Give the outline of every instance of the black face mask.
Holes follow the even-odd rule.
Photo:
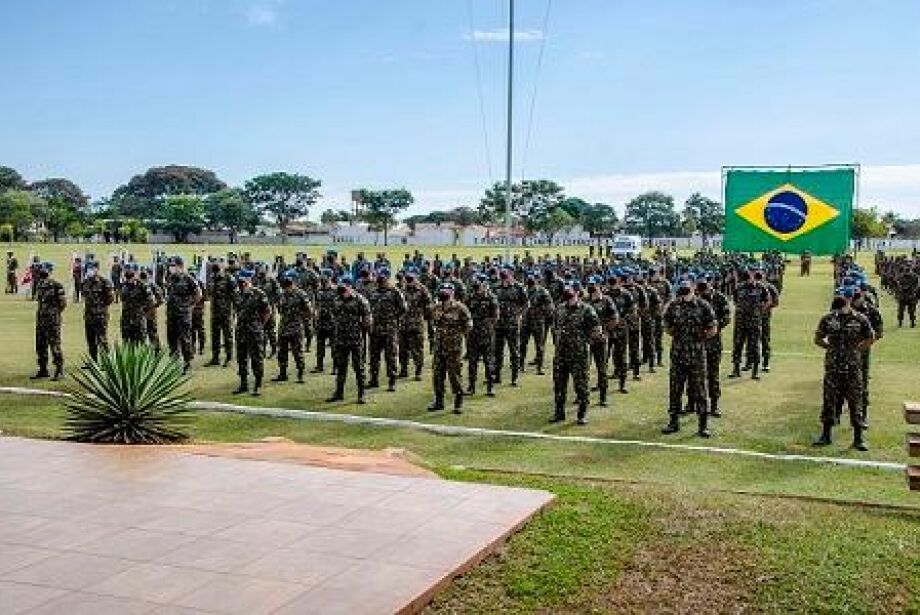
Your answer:
[[[691,294],[691,289],[687,287],[682,287],[677,290],[677,296],[679,296],[683,297]]]
[[[572,290],[567,290],[563,292],[563,297],[565,301],[568,301],[572,299],[576,296],[576,293]]]
[[[846,306],[846,299],[839,297],[835,297],[832,302],[831,306],[831,310],[840,310]]]
[[[590,284],[592,285],[588,285],[587,288],[588,292],[592,294],[596,291],[598,287],[596,285]]]
[[[438,297],[441,302],[445,302],[451,299],[451,292],[440,292],[438,296]]]
[[[338,295],[343,296],[345,295],[346,291],[346,287],[344,286],[338,286],[336,290]]]
[[[41,279],[47,279],[50,275],[48,271],[40,271],[37,276]]]

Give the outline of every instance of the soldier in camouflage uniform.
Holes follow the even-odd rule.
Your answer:
[[[608,336],[613,334],[619,322],[619,314],[613,299],[602,292],[601,287],[603,280],[598,276],[590,276],[587,281],[587,296],[586,301],[594,310],[601,324],[600,334],[596,338],[591,340],[590,348],[591,354],[596,371],[597,383],[596,387],[599,392],[599,406],[607,406],[607,370]]]
[[[206,342],[204,319],[204,315],[205,303],[209,300],[208,289],[206,285],[199,279],[197,269],[192,269],[191,274],[195,279],[199,287],[199,297],[194,305],[192,313],[192,322],[191,337],[193,352],[196,347],[199,355],[203,355]]]
[[[854,432],[853,447],[861,451],[868,450],[863,439],[863,432],[865,428],[862,403],[863,403],[862,351],[869,348],[874,340],[875,334],[867,318],[852,308],[851,301],[856,289],[852,287],[838,287],[831,312],[820,319],[814,337],[814,343],[826,351],[825,360],[824,391],[821,418],[823,427],[822,434],[814,443],[817,447],[831,444],[831,433],[835,419],[837,399],[846,399]]]
[[[333,352],[336,315],[337,291],[332,282],[333,270],[325,268],[320,271],[319,286],[316,292],[314,306],[316,314],[316,362],[312,373],[321,373],[324,369],[324,362],[327,344],[330,349],[330,356]]]
[[[916,266],[904,265],[896,279],[895,288],[896,288],[895,295],[897,302],[897,319],[899,328],[903,326],[904,322],[905,310],[907,314],[911,328],[914,328],[916,324],[916,307],[920,293],[920,277]]]
[[[733,370],[728,378],[737,378],[741,376],[741,363],[742,353],[746,352],[746,361],[752,370],[752,379],[759,380],[760,350],[760,337],[762,329],[763,314],[770,302],[770,297],[766,288],[760,283],[752,279],[750,271],[744,270],[739,275],[739,282],[735,289],[735,316],[733,336],[733,349],[732,354]]]
[[[158,316],[157,311],[159,307],[163,305],[164,299],[162,289],[151,278],[150,272],[146,269],[141,269],[139,276],[141,282],[149,288],[154,301],[147,307],[145,328],[150,343],[157,352],[161,349],[161,344],[158,332]]]
[[[628,338],[628,331],[627,318],[636,311],[632,296],[622,283],[622,278],[611,277],[609,282],[613,282],[613,286],[608,286],[608,293],[617,309],[619,317],[613,330],[608,330],[608,352],[612,358],[614,366],[613,376],[618,380],[620,393],[627,393],[626,382],[628,370],[627,358]]]
[[[699,297],[710,305],[715,316],[717,327],[716,334],[708,338],[705,343],[706,363],[706,390],[709,402],[709,415],[715,417],[721,417],[719,402],[721,396],[720,377],[720,368],[723,349],[722,332],[731,322],[731,310],[728,298],[722,293],[716,289],[717,278],[713,275],[710,279],[698,282],[696,291]]]
[[[169,269],[170,273],[167,281],[166,322],[168,346],[173,357],[181,356],[184,362],[184,371],[189,372],[194,354],[192,346],[192,312],[200,296],[200,287],[197,279],[185,271],[183,258],[176,256],[170,260]]]
[[[882,315],[878,308],[874,306],[870,299],[867,282],[863,282],[856,289],[852,302],[852,306],[855,311],[865,316],[873,330],[874,334],[873,344],[884,337],[884,325]],[[862,397],[863,423],[868,425],[869,395],[869,373],[871,361],[871,347],[867,347],[861,351],[861,369],[863,385]],[[842,412],[842,399],[838,403],[837,412],[838,418]]]
[[[770,368],[772,329],[772,315],[773,311],[779,304],[780,291],[775,285],[765,279],[762,271],[758,270],[754,273],[754,280],[761,283],[767,291],[769,298],[768,303],[764,310],[761,327],[761,367],[763,372],[769,372]]]
[[[12,251],[8,251],[6,261],[6,285],[5,292],[8,294],[18,294],[18,261]]]
[[[661,367],[663,359],[663,338],[664,334],[663,321],[663,316],[664,312],[672,298],[672,291],[671,284],[665,277],[662,269],[654,269],[652,273],[651,286],[657,291],[660,302],[660,306],[653,317],[655,354],[657,359],[657,365]]]
[[[374,323],[368,300],[354,288],[354,282],[350,276],[343,275],[339,277],[337,288],[338,300],[336,304],[335,329],[333,340],[333,357],[336,371],[335,392],[326,402],[341,401],[344,397],[344,388],[350,360],[355,374],[358,393],[357,403],[361,404],[365,403],[365,340]]]
[[[400,323],[399,340],[399,356],[400,370],[399,377],[404,378],[408,377],[409,359],[413,361],[415,369],[415,381],[421,380],[421,375],[424,364],[424,339],[426,322],[430,317],[430,311],[432,307],[432,298],[427,288],[418,281],[418,270],[411,266],[404,272],[405,286],[405,295],[407,310]]]
[[[121,301],[122,307],[120,323],[121,338],[124,343],[143,344],[147,342],[147,312],[154,305],[155,300],[150,286],[139,279],[136,267],[127,266],[124,272],[124,281],[121,288]]]
[[[486,395],[493,398],[493,356],[495,341],[495,327],[499,313],[498,301],[487,284],[487,277],[483,274],[476,274],[471,283],[472,291],[469,295],[467,301],[473,325],[467,337],[466,347],[468,367],[468,386],[466,392],[469,396],[475,394],[479,362],[483,363],[486,381]]]
[[[224,350],[224,368],[232,359],[234,342],[233,337],[234,318],[233,308],[237,291],[237,284],[229,269],[222,268],[220,264],[215,262],[210,264],[211,275],[208,281],[208,293],[211,305],[210,312],[210,328],[212,357],[208,365],[215,366],[220,365],[220,351],[222,345]]]
[[[676,299],[669,304],[663,319],[666,333],[672,337],[670,360],[669,403],[669,423],[661,432],[667,435],[680,430],[679,418],[683,392],[686,387],[689,404],[698,414],[698,436],[708,438],[710,433],[707,427],[709,414],[706,405],[705,381],[706,377],[706,340],[717,334],[718,328],[715,314],[710,304],[694,295],[691,281],[685,279],[678,289]]]
[[[55,367],[53,380],[63,379],[64,356],[61,347],[61,335],[62,313],[66,306],[66,292],[63,286],[51,277],[53,266],[50,262],[39,263],[36,276],[32,282],[37,303],[35,334],[38,371],[30,378],[34,379],[49,378],[48,370],[49,350]]]
[[[548,290],[543,287],[535,274],[528,274],[526,284],[528,302],[522,323],[520,341],[519,357],[520,371],[524,372],[529,339],[534,339],[535,356],[531,364],[537,367],[537,375],[543,375],[547,322],[551,321],[554,309],[553,300]]]
[[[624,273],[620,279],[624,288],[632,298],[633,305],[632,310],[625,314],[627,344],[628,350],[628,363],[633,375],[633,381],[641,380],[640,373],[641,363],[641,340],[642,306],[646,304],[646,296],[642,288],[635,284],[630,274]]]
[[[639,286],[645,296],[645,303],[640,305],[641,327],[642,363],[648,365],[649,373],[655,373],[656,360],[655,331],[656,327],[655,320],[657,315],[663,313],[661,300],[656,289],[651,285],[648,274],[638,274]]]
[[[511,385],[516,386],[520,364],[519,351],[520,332],[522,315],[528,306],[527,294],[523,287],[513,279],[511,269],[506,267],[500,271],[500,283],[494,291],[499,304],[499,317],[496,327],[496,333],[493,383],[501,384],[501,372],[503,367],[504,347],[508,346],[511,375]]]
[[[444,409],[445,381],[449,378],[454,398],[453,412],[458,414],[462,411],[463,393],[461,378],[463,347],[463,341],[472,328],[472,318],[469,310],[464,304],[454,298],[454,286],[450,283],[443,283],[439,289],[438,302],[432,309],[432,319],[434,335],[433,379],[434,401],[428,408],[430,412]]]
[[[276,320],[277,307],[280,299],[281,287],[276,278],[268,275],[268,266],[264,263],[258,263],[256,266],[256,272],[253,281],[253,285],[263,291],[269,301],[270,311],[268,318],[265,324],[265,342],[269,349],[267,358],[271,358],[276,355],[278,342]]]
[[[84,330],[89,356],[95,362],[98,358],[98,354],[100,350],[107,353],[109,348],[107,336],[109,320],[109,306],[114,302],[114,288],[111,281],[100,275],[98,263],[91,262],[87,263],[86,275],[82,287],[82,293],[85,302],[84,311]]]
[[[553,361],[553,378],[555,410],[552,422],[560,422],[565,420],[565,406],[569,377],[573,381],[578,406],[577,422],[580,426],[586,424],[586,415],[589,398],[588,374],[589,368],[590,344],[601,338],[601,324],[595,311],[590,305],[581,301],[579,296],[580,290],[576,283],[565,286],[561,303],[557,305],[554,321],[555,335],[555,351]]]
[[[377,270],[375,287],[369,290],[368,297],[372,312],[373,324],[369,337],[370,357],[370,380],[366,388],[379,388],[379,374],[381,354],[383,354],[388,380],[388,392],[394,392],[397,377],[398,335],[401,319],[407,310],[406,300],[402,292],[391,283],[389,268],[383,267]]]
[[[241,394],[249,392],[248,377],[251,369],[254,380],[252,396],[259,396],[264,373],[265,324],[269,316],[271,309],[268,299],[262,290],[253,285],[254,272],[245,268],[237,273],[238,291],[235,296],[236,331],[235,336],[238,371],[240,383],[234,394]]]
[[[279,304],[280,319],[279,330],[279,351],[278,355],[279,373],[272,381],[283,382],[288,380],[288,355],[292,353],[297,369],[297,383],[303,383],[305,366],[304,355],[304,341],[307,322],[312,322],[313,316],[313,306],[308,293],[294,284],[299,275],[296,270],[290,270],[281,277],[282,292]]]

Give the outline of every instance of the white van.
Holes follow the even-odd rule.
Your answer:
[[[642,237],[634,235],[616,235],[613,239],[611,253],[614,257],[627,257],[640,258],[642,251]]]

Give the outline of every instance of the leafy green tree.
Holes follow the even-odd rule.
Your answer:
[[[166,197],[162,209],[162,228],[173,235],[177,242],[184,243],[188,240],[188,235],[192,233],[200,233],[204,226],[205,207],[201,197],[194,195],[171,195]]]
[[[259,220],[258,214],[244,191],[237,189],[225,189],[205,197],[205,220],[208,227],[214,229],[225,229],[229,231],[231,244],[237,242],[239,232],[245,230],[251,233],[255,233]]]
[[[161,167],[153,167],[141,174],[135,176],[126,184],[119,187],[113,192],[112,207],[119,215],[141,219],[149,219],[158,204],[167,195],[191,194],[201,196],[217,192],[227,187],[225,183],[219,179],[213,171],[196,167],[177,165],[169,165]]]
[[[4,166],[0,166],[0,193],[10,190],[22,190],[28,186],[19,172],[12,168]]]
[[[272,216],[277,222],[284,243],[287,238],[287,228],[290,222],[306,216],[311,208],[321,196],[319,190],[322,182],[305,175],[277,172],[249,179],[245,186],[245,194],[260,215]]]
[[[47,203],[42,220],[47,231],[51,234],[54,241],[58,240],[61,234],[66,232],[67,227],[74,222],[82,221],[88,209],[89,199],[75,183],[65,178],[50,178],[32,183],[29,187],[30,191],[41,198]]]
[[[709,237],[719,234],[723,231],[725,222],[724,209],[720,203],[698,193],[693,193],[685,202],[683,213],[683,225],[690,233],[699,232],[705,244]]]
[[[504,218],[507,202],[506,198],[507,192],[505,182],[495,182],[491,188],[487,188],[483,197],[478,207],[481,218],[488,222],[498,222]],[[512,209],[512,213],[522,214],[523,206],[522,189],[521,185],[517,183],[513,183],[511,187]]]
[[[42,198],[26,190],[14,189],[0,193],[0,223],[10,224],[15,239],[21,239],[29,228],[37,221],[43,220],[46,214],[47,204]]]
[[[323,211],[320,217],[320,222],[325,225],[329,225],[342,222],[351,222],[354,217],[351,212],[344,210],[334,210],[330,208]]]
[[[652,191],[640,195],[634,198],[626,204],[625,225],[629,232],[643,235],[649,238],[677,235],[680,230],[680,217],[675,210],[673,197],[658,191]]]
[[[877,208],[872,207],[870,208],[854,208],[851,230],[852,238],[861,241],[868,238],[876,238],[885,237],[887,233],[887,227],[881,220]]]
[[[547,237],[548,241],[552,244],[553,238],[560,232],[572,228],[577,222],[574,217],[561,207],[555,207],[539,217],[538,227],[536,230],[543,232]]]
[[[382,229],[384,236],[384,246],[388,245],[388,229],[396,223],[398,213],[406,209],[414,203],[414,198],[410,191],[403,188],[384,190],[361,190],[362,202],[365,208],[363,216],[364,220],[374,227]]]
[[[579,222],[587,232],[596,235],[613,233],[617,228],[619,224],[619,218],[614,208],[608,204],[602,203],[592,203],[582,210]]]
[[[513,183],[511,187],[512,206],[512,213],[524,217],[528,227],[534,229],[536,225],[529,219],[534,218],[543,219],[553,209],[563,204],[565,197],[563,187],[551,180],[540,179],[538,180],[525,180],[520,183]],[[496,182],[491,188],[487,189],[479,205],[479,212],[483,219],[492,222],[496,222],[504,219],[506,207],[506,197],[507,193],[506,184],[502,182]]]

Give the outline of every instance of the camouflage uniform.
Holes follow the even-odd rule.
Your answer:
[[[210,327],[212,356],[211,365],[219,365],[220,350],[223,345],[226,366],[232,360],[234,343],[233,336],[234,318],[233,311],[234,301],[237,290],[235,281],[229,271],[219,271],[212,274],[208,283],[208,293],[210,300]]]
[[[203,354],[206,342],[204,319],[204,311],[205,303],[209,298],[207,292],[207,288],[201,281],[196,278],[199,288],[199,297],[194,305],[192,313],[192,318],[191,339],[193,351],[197,346],[198,354]]]
[[[168,345],[172,356],[178,357],[180,353],[187,369],[194,355],[192,345],[192,312],[199,298],[200,292],[199,281],[187,272],[178,272],[171,275],[168,279],[166,309],[167,320],[166,324]]]
[[[663,319],[665,329],[672,337],[670,356],[669,407],[670,422],[664,433],[670,433],[679,430],[678,417],[681,411],[681,403],[683,392],[686,387],[689,406],[699,415],[698,435],[708,437],[705,382],[706,378],[706,334],[717,327],[717,321],[713,309],[709,303],[697,297],[686,299],[679,297],[669,304]]]
[[[14,255],[8,255],[6,262],[6,278],[7,282],[5,292],[8,294],[18,294],[18,261]]]
[[[551,319],[554,309],[553,300],[548,290],[538,284],[527,288],[528,306],[526,310],[521,328],[519,358],[520,371],[524,370],[529,340],[533,337],[535,349],[535,357],[532,363],[537,367],[537,372],[542,375],[545,357],[545,346],[547,327],[547,321]]]
[[[372,310],[373,324],[369,337],[370,361],[370,380],[367,388],[375,388],[379,386],[379,374],[381,354],[383,354],[390,391],[395,390],[395,384],[398,371],[397,363],[398,349],[398,335],[400,324],[400,320],[407,310],[406,300],[401,290],[389,285],[383,286],[376,285],[369,293],[368,298]]]
[[[914,327],[916,322],[916,307],[918,300],[918,294],[920,294],[920,277],[916,271],[909,267],[897,277],[895,294],[897,302],[897,318],[899,327],[903,326],[904,317],[906,310],[911,327]]]
[[[335,312],[337,302],[336,289],[330,285],[324,284],[317,290],[315,303],[316,321],[316,364],[313,371],[317,373],[323,371],[326,346],[330,346],[330,354],[333,354],[336,316]]]
[[[590,350],[596,372],[597,382],[597,388],[599,392],[599,404],[605,407],[607,398],[607,375],[608,335],[613,335],[619,322],[619,314],[613,299],[599,290],[589,294],[586,301],[594,309],[601,325],[600,333],[591,341]]]
[[[270,350],[269,357],[274,356],[277,351],[278,340],[277,333],[276,314],[281,291],[280,285],[276,278],[270,277],[264,273],[260,273],[255,277],[253,285],[263,291],[270,305],[270,311],[264,327],[264,339]]]
[[[136,278],[123,282],[121,289],[121,302],[122,306],[120,322],[121,339],[125,343],[144,344],[147,340],[147,311],[155,302],[151,287]]]
[[[250,369],[255,381],[254,393],[258,391],[264,375],[265,322],[270,312],[270,307],[268,299],[262,289],[251,286],[239,291],[235,296],[234,310],[236,315],[235,340],[238,373],[241,383],[239,392],[246,392],[248,388],[248,377]]]
[[[662,303],[657,291],[654,287],[647,283],[642,286],[645,297],[645,305],[640,305],[642,352],[642,364],[648,364],[650,374],[654,372],[657,361],[656,356],[655,334],[656,328],[656,318],[662,313]]]
[[[860,305],[853,304],[854,310],[866,317],[873,330],[876,342],[884,336],[884,325],[881,313],[868,299],[868,297],[864,297]],[[866,422],[868,417],[869,395],[869,373],[871,361],[871,348],[866,348],[861,351],[861,368],[863,389],[862,391],[863,413],[864,422]],[[842,410],[842,399],[838,403],[837,413],[839,417]]]
[[[627,392],[625,384],[628,370],[627,361],[627,337],[628,331],[627,318],[636,310],[631,294],[623,286],[616,286],[611,289],[609,294],[615,305],[620,316],[613,330],[607,332],[608,338],[608,352],[612,356],[614,367],[613,375],[619,381],[619,391],[623,393]]]
[[[495,343],[495,327],[499,313],[499,307],[497,297],[486,287],[483,292],[473,291],[468,298],[468,305],[473,325],[467,337],[468,384],[467,393],[474,394],[478,377],[478,370],[479,362],[483,363],[486,379],[487,395],[492,395],[492,380],[494,371],[493,358]]]
[[[504,356],[504,348],[506,344],[508,348],[512,385],[516,384],[520,365],[519,348],[521,321],[522,315],[528,304],[527,295],[523,287],[519,283],[512,281],[507,284],[501,284],[494,290],[500,308],[496,331],[494,366],[494,383],[500,383]]]
[[[416,381],[420,379],[424,363],[424,341],[426,322],[429,318],[433,298],[426,287],[420,283],[408,284],[404,292],[407,310],[400,323],[398,350],[399,350],[400,377],[408,377],[408,365],[410,356],[414,364]]]
[[[652,281],[652,287],[657,291],[660,302],[660,306],[653,316],[654,334],[653,333],[655,350],[658,365],[661,366],[663,358],[663,336],[664,332],[663,321],[663,316],[664,312],[672,298],[672,289],[669,281],[662,277]]]
[[[761,281],[767,291],[769,297],[768,306],[764,309],[761,328],[761,363],[763,371],[768,372],[771,355],[772,323],[772,317],[773,309],[778,306],[780,291],[775,285],[767,281]]]
[[[151,345],[158,351],[162,348],[158,332],[158,316],[157,311],[159,307],[163,305],[164,299],[161,287],[152,281],[142,282],[148,286],[154,299],[152,303],[148,306],[146,314],[146,331]]]
[[[107,353],[109,348],[107,336],[109,320],[109,306],[114,302],[114,290],[112,282],[100,275],[89,277],[83,282],[82,293],[85,301],[84,314],[84,330],[89,356],[94,361],[98,360],[99,349]]]
[[[443,408],[443,402],[445,394],[445,381],[449,378],[454,398],[454,410],[459,411],[462,404],[463,389],[461,379],[463,347],[463,341],[473,326],[470,310],[462,303],[455,299],[437,302],[432,311],[432,319],[434,335],[433,374],[434,404],[429,408],[434,410]]]
[[[557,306],[554,320],[555,338],[555,351],[553,361],[553,377],[555,408],[554,421],[565,420],[565,404],[569,377],[573,381],[578,407],[578,420],[584,423],[589,399],[588,371],[589,367],[589,345],[601,335],[601,323],[594,309],[589,305],[580,301],[571,306],[567,301]]]
[[[336,374],[336,390],[332,400],[343,399],[346,376],[350,359],[356,378],[359,402],[363,402],[365,386],[365,338],[373,323],[370,305],[365,297],[354,289],[349,297],[340,297],[337,301],[335,311],[335,326],[333,346],[333,356]]]
[[[280,313],[278,362],[280,373],[277,380],[282,381],[287,379],[288,356],[290,352],[293,356],[298,374],[298,381],[302,383],[305,366],[304,357],[304,342],[306,326],[305,322],[312,322],[313,314],[313,307],[308,294],[297,286],[293,286],[282,290],[279,306]]]
[[[629,366],[633,373],[633,380],[640,380],[639,371],[642,363],[641,356],[641,343],[642,313],[647,302],[647,296],[642,288],[634,284],[627,284],[625,288],[632,298],[633,302],[633,309],[626,313],[625,322],[626,320],[628,354]]]
[[[734,367],[731,377],[737,377],[740,373],[740,366],[742,354],[746,349],[746,362],[753,370],[753,377],[758,377],[760,358],[760,340],[764,310],[769,301],[769,294],[764,285],[754,280],[747,280],[739,283],[735,290],[735,317],[733,335],[733,344],[732,359]]]
[[[701,298],[710,304],[716,319],[717,333],[711,337],[707,338],[705,345],[706,361],[706,389],[709,402],[709,411],[711,416],[720,416],[718,403],[721,396],[720,377],[720,368],[723,349],[722,330],[731,323],[731,310],[728,298],[722,293],[717,290],[710,288]]]
[[[55,280],[49,279],[33,279],[33,286],[37,303],[37,309],[35,333],[37,359],[39,368],[39,375],[48,376],[49,349],[56,371],[55,376],[60,377],[63,373],[64,358],[61,346],[61,335],[62,313],[66,306],[66,292],[63,286]]]

